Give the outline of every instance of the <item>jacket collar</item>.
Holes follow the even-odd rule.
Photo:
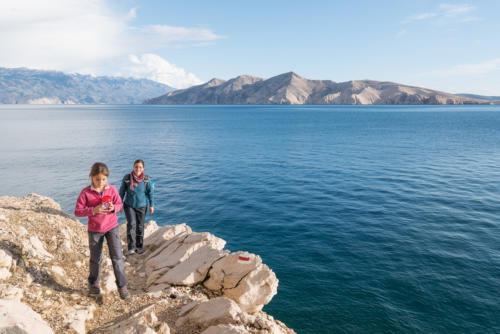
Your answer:
[[[93,190],[94,190],[98,192],[99,191],[95,188],[94,188],[92,184],[90,184],[90,189]],[[106,184],[105,188],[104,186],[104,190],[110,189],[109,188],[109,184]]]

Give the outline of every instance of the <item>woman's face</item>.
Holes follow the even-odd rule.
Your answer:
[[[136,176],[140,176],[143,172],[144,171],[144,167],[142,163],[136,163],[133,168],[134,172],[134,173]]]

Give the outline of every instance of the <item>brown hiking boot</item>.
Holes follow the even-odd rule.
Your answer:
[[[88,286],[90,295],[91,294],[99,295],[101,292],[99,287],[99,283],[90,284],[89,282]]]
[[[126,286],[119,288],[118,291],[121,299],[126,300],[130,298],[130,294]]]

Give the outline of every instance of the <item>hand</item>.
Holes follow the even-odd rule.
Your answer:
[[[104,214],[108,213],[108,210],[101,204],[100,204],[95,207],[94,207],[93,211],[94,215],[99,214]]]
[[[108,212],[114,212],[115,208],[113,204],[114,203],[108,203]]]
[[[150,207],[149,210],[151,215],[152,214],[154,213],[154,207]]]

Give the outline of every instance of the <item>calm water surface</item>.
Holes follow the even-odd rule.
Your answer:
[[[259,254],[280,279],[278,295],[263,309],[300,333],[499,333],[500,326],[500,106],[101,106],[0,106],[0,169],[2,173],[1,195],[22,196],[31,192],[47,195],[60,202],[66,212],[71,213],[80,190],[87,185],[90,166],[96,161],[105,161],[111,169],[110,183],[117,185],[137,157],[145,159],[147,172],[156,183],[157,211],[151,218],[162,224],[188,223],[195,231],[208,231],[226,240],[229,250],[246,250]]]

